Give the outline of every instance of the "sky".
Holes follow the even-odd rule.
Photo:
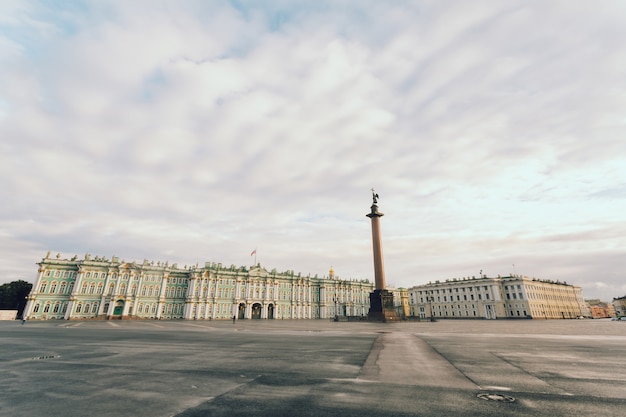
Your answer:
[[[255,261],[268,268],[326,277],[331,266],[341,279],[374,279],[370,213],[373,187],[378,195],[386,280],[389,287],[409,287],[452,278],[517,274],[580,285],[584,297],[607,300],[626,294],[626,1],[609,1],[286,1],[23,1],[3,0],[0,9],[0,282],[37,279],[37,265],[48,251],[66,258],[86,254],[139,262],[149,260],[190,265],[219,262],[225,265],[251,266]]]

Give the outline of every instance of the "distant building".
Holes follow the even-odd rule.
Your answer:
[[[589,312],[583,299],[580,287],[561,282],[531,278],[525,276],[514,275],[505,277],[489,277],[485,276],[437,281],[409,288],[409,299],[411,314],[422,319],[517,319],[521,318],[536,319],[571,319],[583,316],[589,316]]]
[[[624,297],[615,298],[613,299],[612,304],[615,310],[616,317],[622,317],[626,316],[626,296],[622,296]]]
[[[403,288],[389,288],[387,289],[393,293],[393,298],[394,306],[399,318],[403,319],[410,316],[411,314],[409,302],[409,294],[407,289]]]
[[[598,299],[592,299],[588,300],[585,300],[590,311],[591,317],[595,319],[615,317],[615,309],[613,304],[602,301]]]
[[[213,319],[231,319],[235,316],[240,319],[320,319],[338,316],[366,316],[369,308],[369,295],[374,285],[365,280],[343,280],[336,277],[332,268],[328,278],[303,276],[292,271],[268,271],[259,265],[250,268],[230,266],[207,262],[204,267],[195,266],[180,268],[175,264],[170,265],[166,262],[153,263],[146,260],[140,264],[122,261],[115,257],[110,260],[102,257],[92,258],[88,253],[81,261],[75,257],[71,259],[50,258],[49,254],[39,262],[38,276],[29,296],[23,316],[33,319],[184,319],[192,320]]]

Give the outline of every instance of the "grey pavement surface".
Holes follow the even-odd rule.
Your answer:
[[[458,321],[383,323],[358,323],[315,320],[283,321],[248,320],[235,323],[228,321],[98,321],[0,322],[0,416],[309,416],[626,416],[626,322],[599,320],[543,321]]]

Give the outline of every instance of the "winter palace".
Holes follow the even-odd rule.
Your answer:
[[[250,268],[230,266],[226,268],[219,263],[206,263],[204,267],[195,266],[180,268],[175,264],[145,261],[141,264],[125,262],[114,256],[111,260],[101,257],[92,257],[88,254],[83,258],[61,259],[61,255],[51,258],[48,254],[39,264],[37,279],[29,296],[24,315],[30,319],[231,319],[296,319],[318,319],[339,316],[367,316],[369,305],[369,295],[374,285],[366,280],[342,280],[335,276],[332,267],[327,278],[305,276],[289,271],[282,272],[268,271],[259,265]]]

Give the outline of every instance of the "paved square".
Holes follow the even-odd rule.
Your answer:
[[[389,324],[333,322],[317,320],[275,321],[246,320],[235,323],[225,321],[91,321],[0,322],[0,416],[361,416],[623,416],[626,409],[626,323],[597,320],[542,321],[443,321],[432,323],[406,322]]]

